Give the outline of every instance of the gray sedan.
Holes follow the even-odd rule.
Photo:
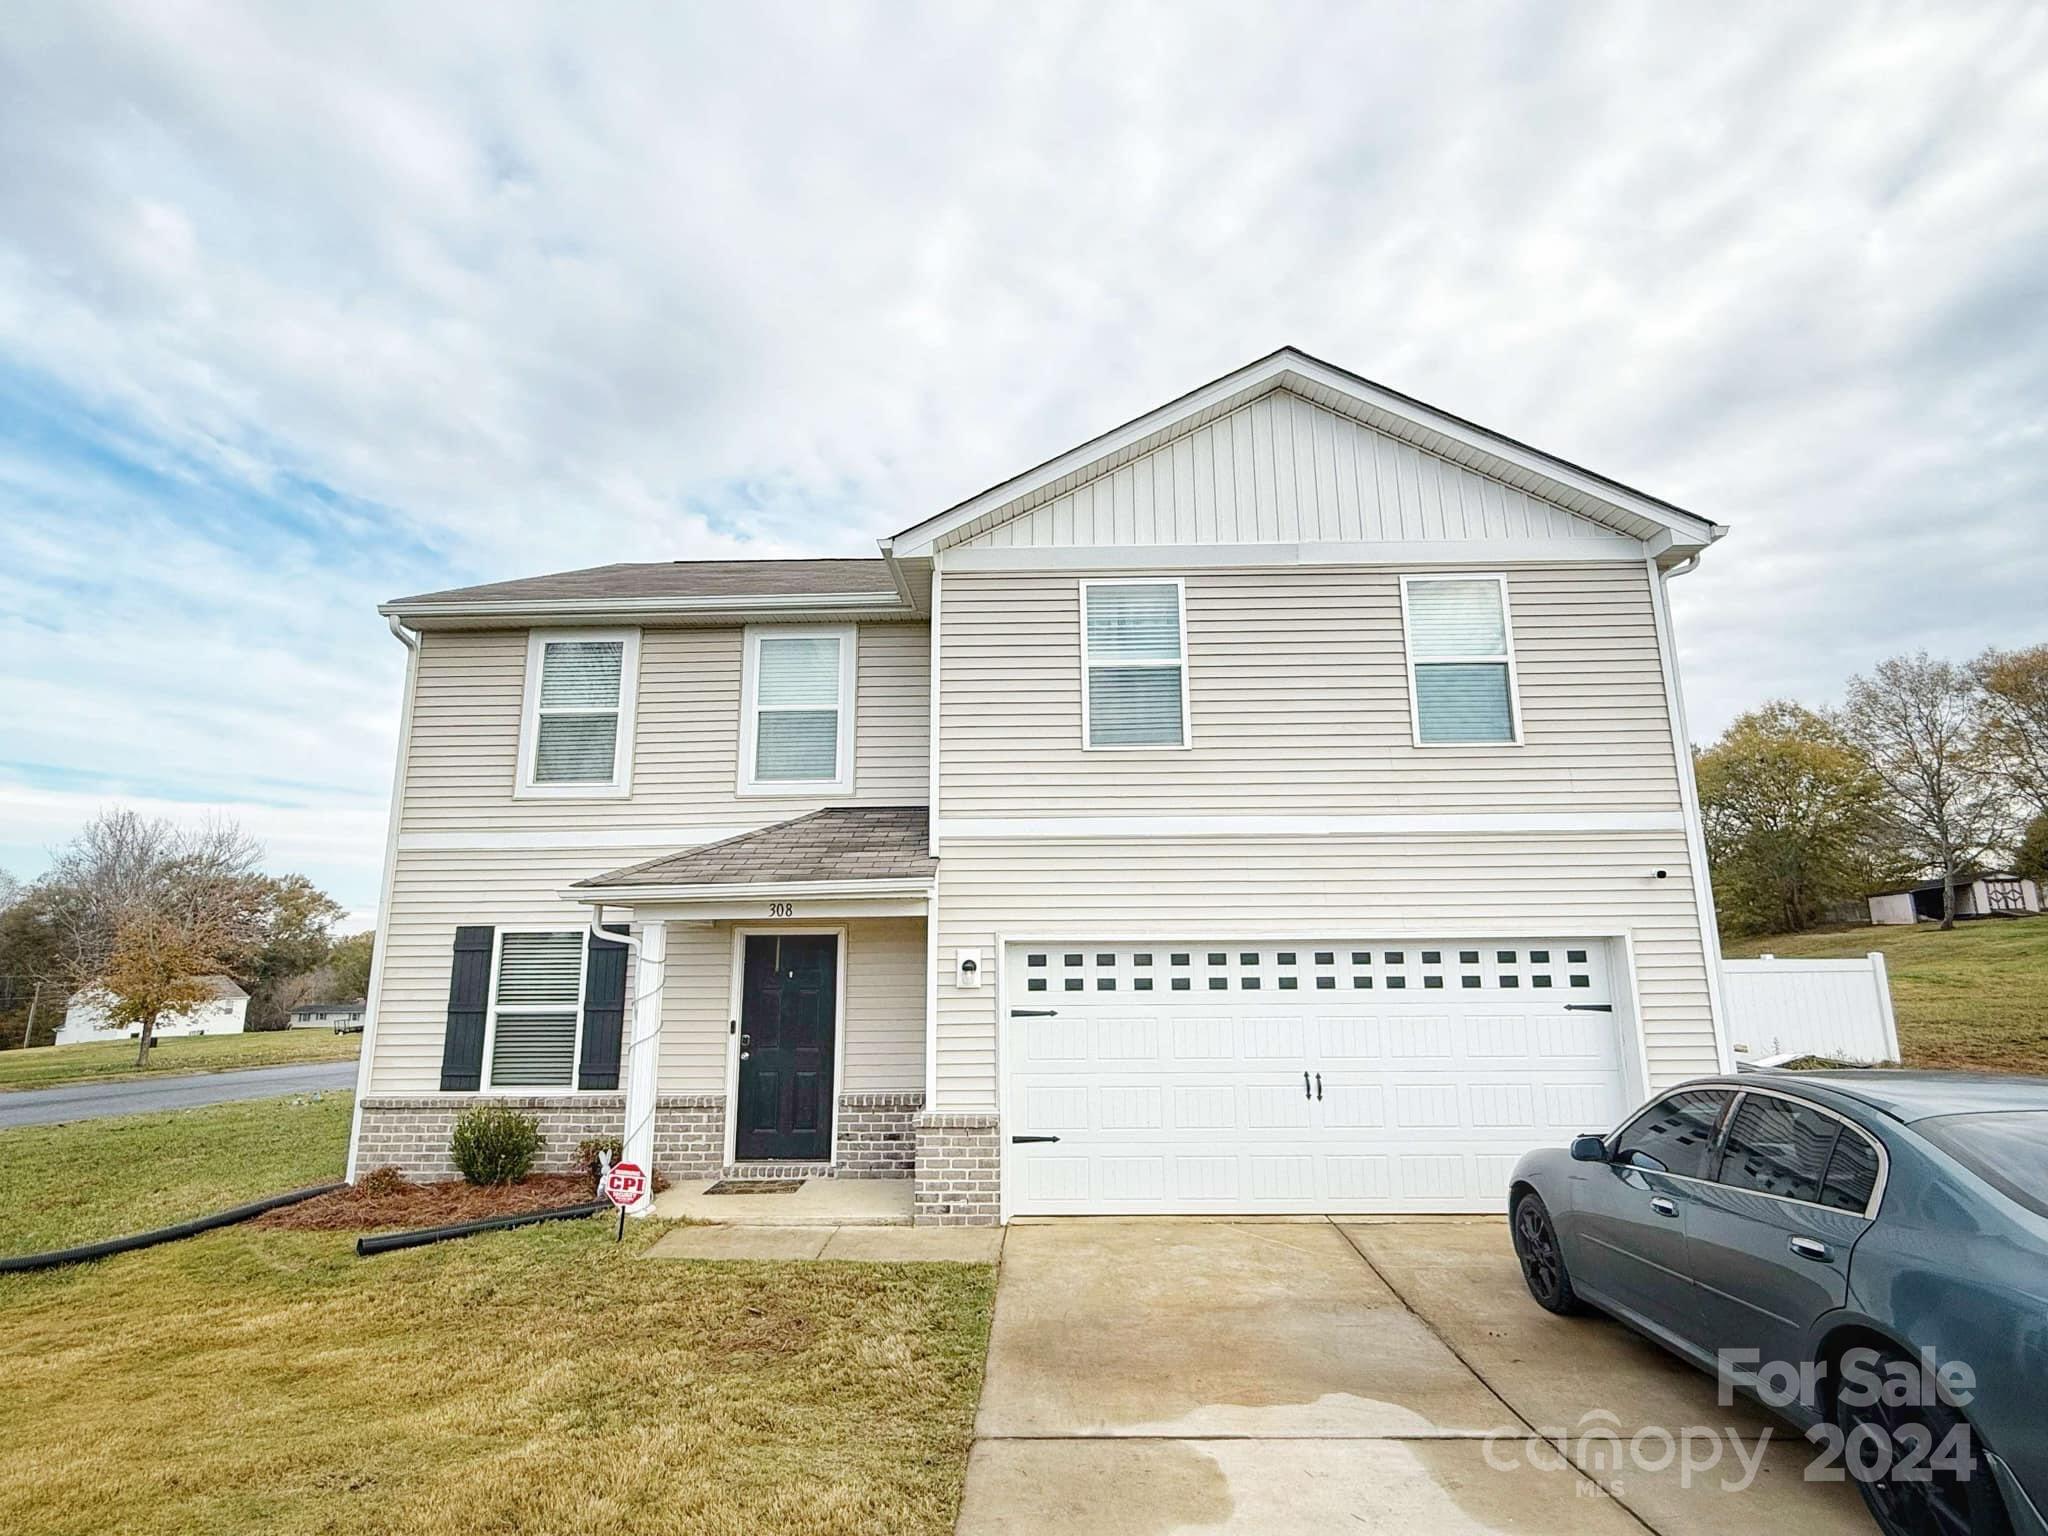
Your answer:
[[[1513,1240],[1532,1297],[1552,1312],[1605,1311],[1705,1369],[1717,1371],[1800,1424],[1856,1481],[1886,1533],[2048,1534],[2048,1164],[2048,1079],[1861,1070],[1701,1079],[1663,1094],[1613,1132],[1526,1155],[1514,1171],[1509,1199]]]

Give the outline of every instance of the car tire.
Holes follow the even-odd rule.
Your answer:
[[[1972,1536],[2012,1536],[2013,1528],[1993,1471],[1963,1413],[1941,1400],[1924,1405],[1849,1404],[1836,1395],[1832,1418],[1843,1436],[1844,1461],[1877,1526],[1888,1536],[1918,1536],[1931,1531],[1966,1531]],[[1968,1473],[1933,1466],[1926,1481],[1893,1478],[1889,1470],[1889,1459],[1922,1444],[1938,1448],[1961,1425],[1967,1434],[1972,1466]],[[1886,1475],[1876,1476],[1859,1469],[1870,1465],[1859,1457],[1859,1439],[1873,1435],[1885,1446]],[[1876,1369],[1887,1376],[1894,1365],[1917,1371],[1917,1363],[1894,1351],[1882,1351]]]
[[[1544,1201],[1531,1190],[1516,1200],[1511,1216],[1511,1236],[1526,1285],[1537,1305],[1561,1317],[1582,1314],[1589,1308],[1575,1295],[1560,1243]]]

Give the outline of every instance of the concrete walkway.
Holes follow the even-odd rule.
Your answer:
[[[1803,1483],[1804,1450],[1790,1431],[1750,1409],[1717,1407],[1715,1385],[1604,1319],[1554,1319],[1528,1301],[1499,1220],[1368,1223],[1099,1221],[1013,1226],[1008,1241],[958,1536],[1065,1533],[1152,1536],[1186,1532],[1555,1533],[1559,1536],[1797,1531],[1807,1536],[1869,1531],[1858,1497],[1847,1486]],[[1728,1466],[1701,1474],[1623,1464],[1598,1437],[1604,1410],[1626,1437],[1641,1425],[1717,1430]],[[1761,1471],[1747,1492],[1723,1487],[1740,1473],[1725,1445],[1732,1429],[1750,1450],[1761,1430],[1774,1428]]]
[[[711,1225],[686,1227],[663,1236],[643,1256],[651,1259],[829,1261],[888,1263],[935,1262],[993,1264],[1000,1260],[1005,1232],[999,1227],[910,1227],[883,1223],[834,1227],[782,1225]]]
[[[101,1117],[144,1113],[300,1093],[352,1091],[357,1079],[357,1062],[350,1060],[273,1067],[240,1069],[95,1084],[90,1082],[51,1088],[0,1093],[0,1128],[59,1123]]]

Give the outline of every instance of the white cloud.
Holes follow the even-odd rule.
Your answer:
[[[33,723],[2,759],[230,801],[374,802],[387,774],[400,657],[369,609],[394,592],[623,558],[846,551],[1286,341],[1711,514],[1737,531],[1676,594],[1697,726],[1776,692],[1821,699],[1886,651],[2040,638],[2048,380],[2048,14],[2037,8],[1268,7],[960,8],[244,7],[166,3],[26,8],[0,41],[0,345],[13,368],[97,418],[84,435],[154,467],[177,491],[125,481],[30,434],[0,459],[0,707]],[[374,859],[355,866],[349,900],[374,900]]]

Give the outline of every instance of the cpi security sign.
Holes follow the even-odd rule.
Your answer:
[[[610,1169],[603,1182],[603,1192],[607,1198],[622,1209],[628,1208],[639,1202],[646,1195],[648,1184],[644,1169],[636,1163],[623,1162]]]

